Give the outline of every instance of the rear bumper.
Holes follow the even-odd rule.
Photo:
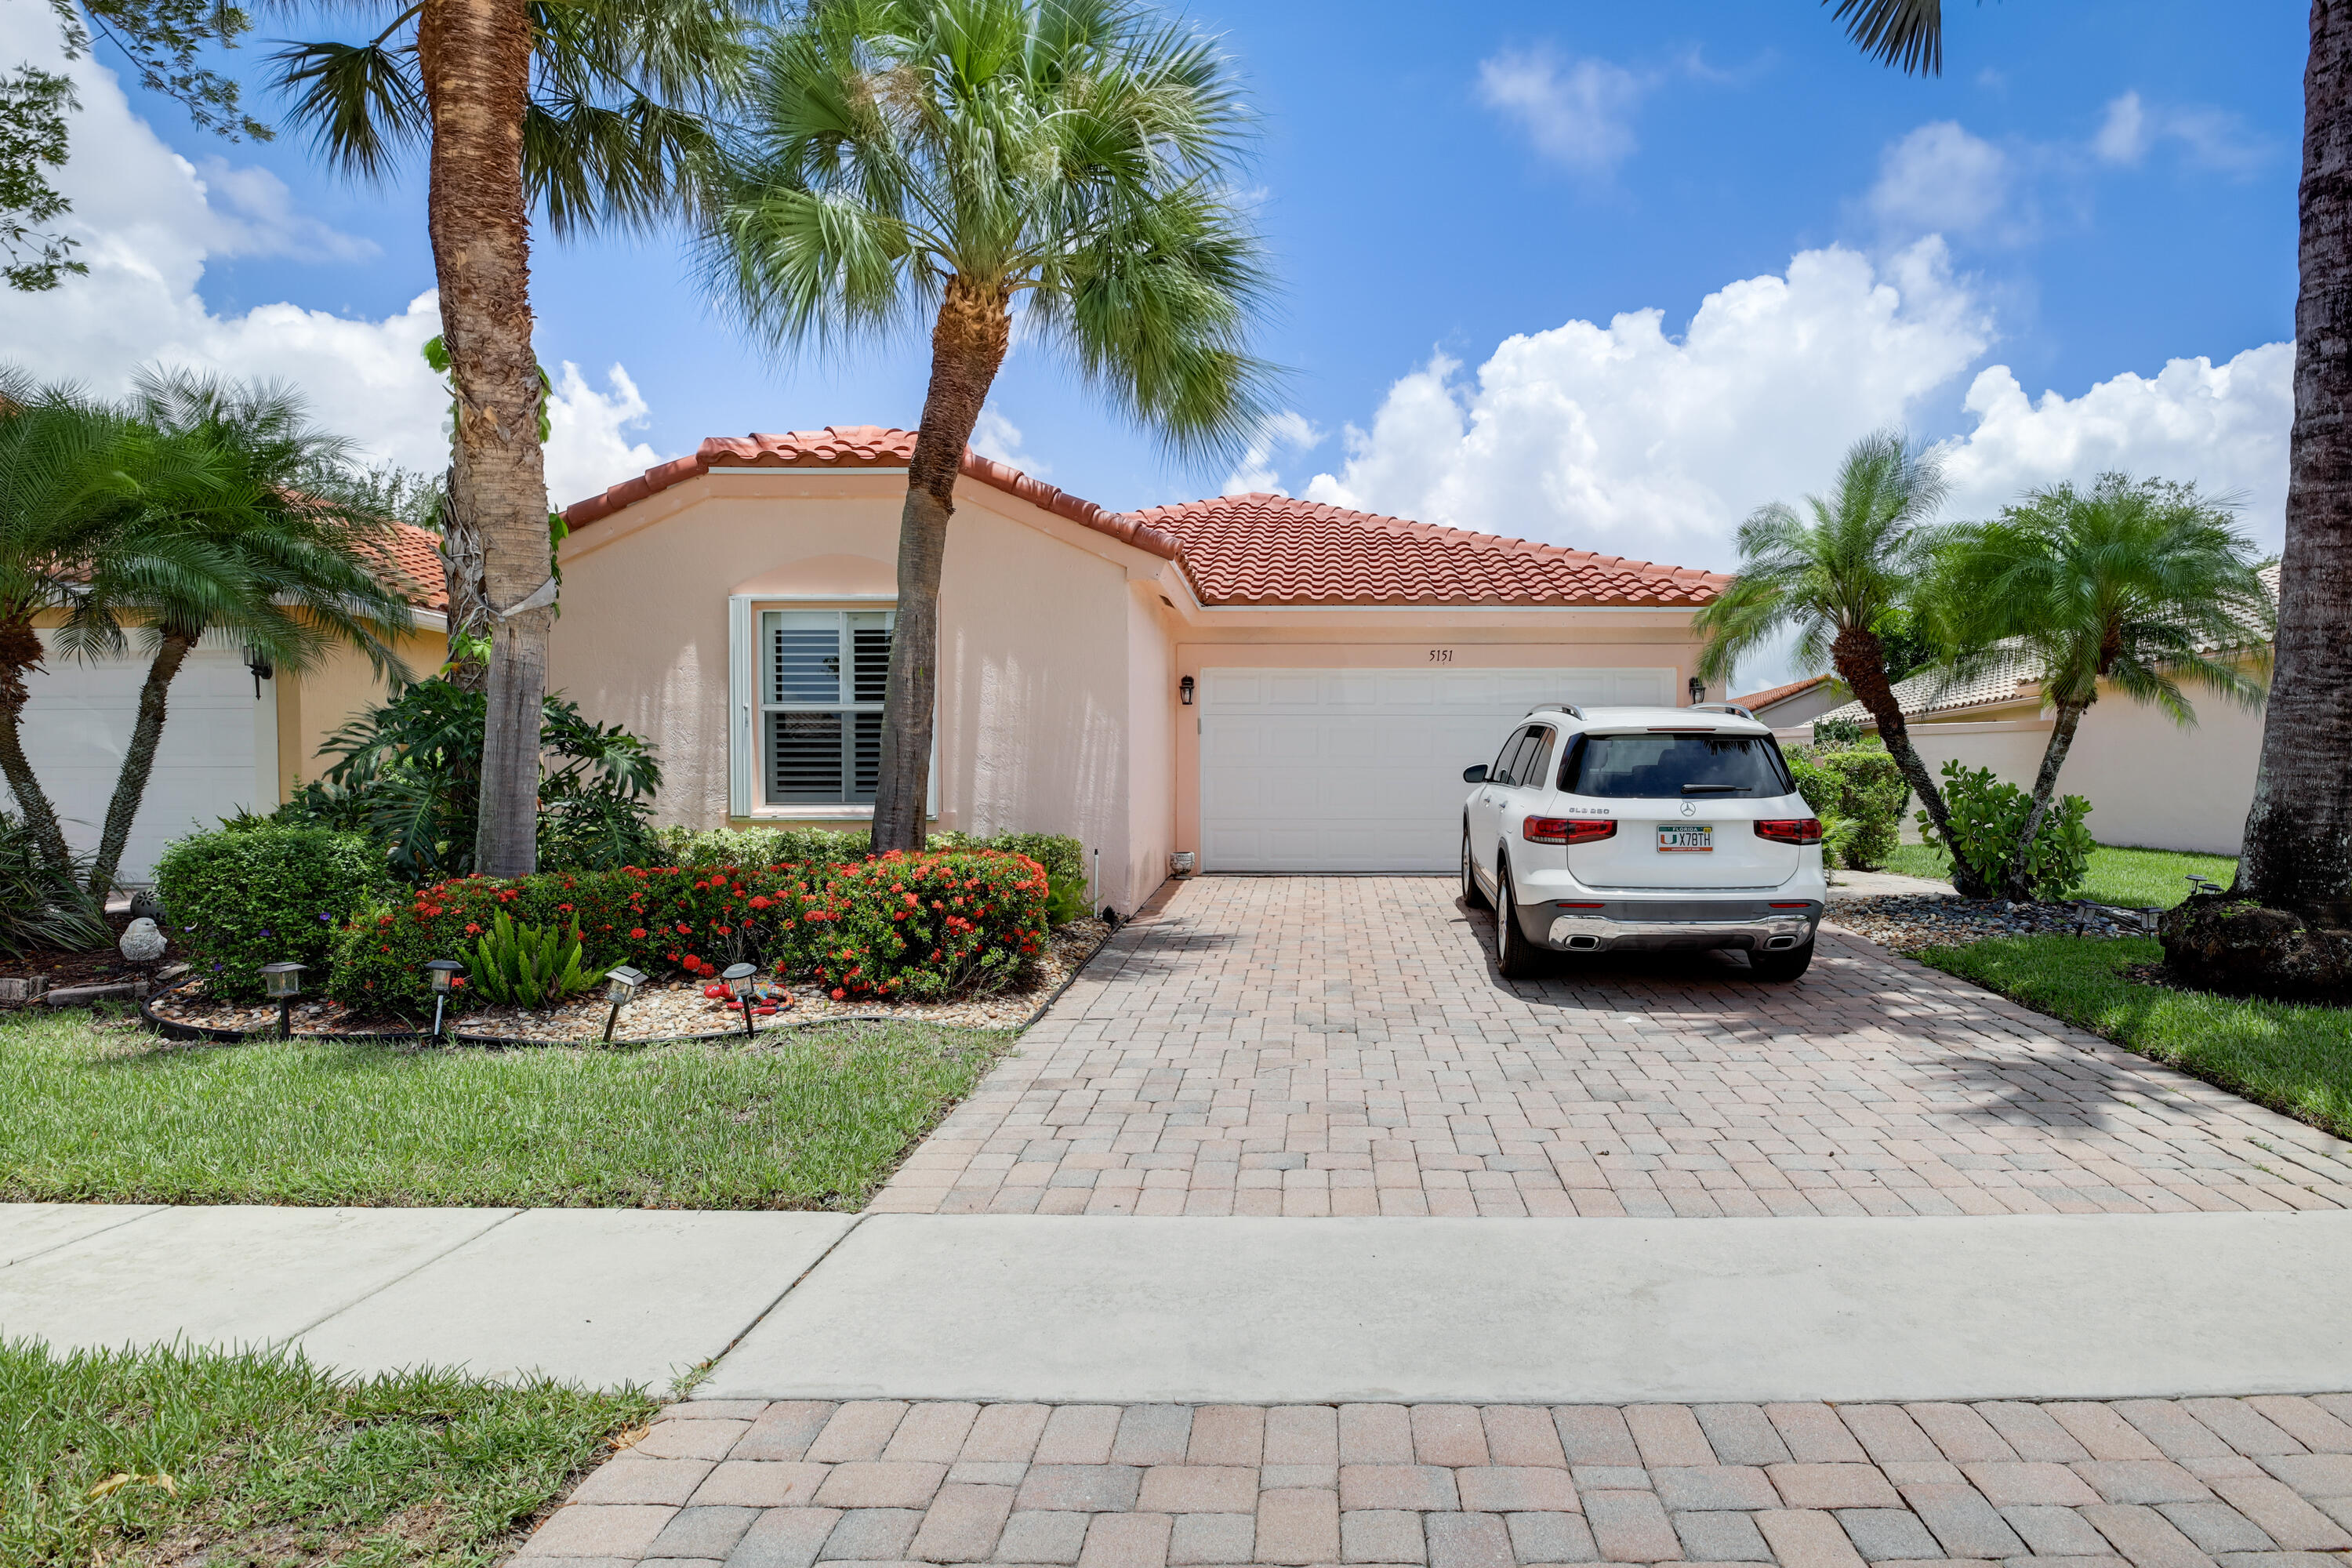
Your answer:
[[[1562,910],[1552,904],[1526,905],[1519,910],[1523,929],[1552,950],[1572,952],[1726,949],[1776,952],[1799,947],[1811,940],[1823,910],[1820,900],[1782,900],[1725,903],[1714,909],[1694,908],[1690,902],[1650,903],[1639,900],[1611,900],[1599,909]]]

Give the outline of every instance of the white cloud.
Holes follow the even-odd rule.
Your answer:
[[[1325,433],[1295,410],[1285,409],[1266,418],[1219,491],[1227,495],[1260,492],[1288,494],[1280,484],[1278,458],[1285,452],[1305,454],[1325,440]]]
[[[419,352],[440,327],[429,276],[404,310],[380,320],[347,317],[281,301],[234,314],[213,314],[196,290],[210,258],[268,254],[331,263],[371,256],[376,247],[296,209],[289,190],[271,173],[208,156],[200,166],[179,156],[131,111],[113,76],[87,58],[68,68],[58,55],[55,21],[40,7],[0,8],[0,54],[73,73],[84,106],[72,123],[72,160],[56,182],[75,205],[61,226],[79,238],[90,272],[37,295],[0,289],[0,354],[41,380],[73,382],[102,395],[122,393],[141,364],[166,363],[291,383],[305,393],[320,422],[357,440],[371,457],[435,472],[447,465],[446,391]],[[558,502],[605,487],[656,460],[649,448],[620,438],[646,411],[635,387],[616,366],[606,395],[594,391],[567,364],[547,463]]]
[[[2208,106],[2162,106],[2147,104],[2137,91],[2126,91],[2107,102],[2100,129],[2093,138],[2092,152],[2102,163],[2128,166],[2139,164],[2161,140],[2178,143],[2191,166],[2244,174],[2266,161],[2270,148],[2248,131],[2238,115]]]
[[[1972,134],[1953,121],[1925,123],[1882,151],[1878,179],[1868,195],[1867,205],[1885,230],[1902,238],[1930,233],[1969,237],[1991,232],[2008,206],[2012,177],[2010,158],[2000,148]]]
[[[2283,540],[2288,437],[2293,410],[2293,344],[2281,342],[2251,349],[2217,366],[2205,357],[2172,360],[2153,378],[2127,373],[2102,381],[2071,400],[2053,390],[2030,400],[2008,365],[1991,365],[1975,375],[1964,405],[1975,426],[1946,444],[1946,467],[1955,489],[1945,515],[1957,518],[1988,516],[2031,488],[2061,480],[2086,481],[2107,470],[2195,481],[2210,497],[2233,497],[2243,503],[2242,521],[2266,549],[2275,550]]]
[[[1050,464],[1025,452],[1022,430],[993,406],[983,406],[970,443],[971,449],[1035,478],[1044,478],[1050,470]]]
[[[1309,483],[1309,498],[1453,525],[1693,565],[1727,563],[1731,531],[1756,505],[1816,487],[1855,436],[1908,415],[1921,398],[1960,375],[1990,342],[1990,317],[1968,286],[1951,276],[1941,242],[1931,238],[1899,253],[1881,268],[1855,251],[1836,247],[1797,254],[1784,275],[1741,279],[1706,297],[1680,339],[1667,336],[1661,310],[1622,313],[1604,326],[1582,320],[1504,342],[1467,382],[1442,353],[1394,384],[1367,430],[1349,427],[1345,467]]]
[[[1485,104],[1521,124],[1540,153],[1587,174],[1606,174],[1635,149],[1636,142],[1628,121],[1652,82],[1615,64],[1596,58],[1564,60],[1549,48],[1500,53],[1480,63],[1479,97]]]

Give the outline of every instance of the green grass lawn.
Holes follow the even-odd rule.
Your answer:
[[[545,1382],[505,1387],[427,1370],[357,1382],[336,1378],[294,1357],[168,1347],[137,1352],[54,1352],[34,1342],[0,1343],[0,1562],[16,1568],[153,1563],[204,1563],[208,1568],[488,1568],[572,1478],[608,1453],[613,1436],[646,1421],[657,1405],[639,1391],[597,1394]]]
[[[2170,908],[2183,901],[2193,889],[2186,876],[2193,872],[2227,887],[2235,876],[2236,858],[2141,848],[2099,846],[2091,856],[2086,881],[2076,896],[2125,908]],[[1905,844],[1897,847],[1883,868],[1889,872],[1948,880],[1950,864],[1948,853],[1939,845]]]
[[[770,1037],[755,1047],[714,1043],[612,1048],[418,1049],[376,1044],[168,1045],[128,1021],[73,1012],[0,1015],[0,1201],[531,1205],[856,1209],[1010,1044],[1009,1034],[908,1025],[842,1025]]]
[[[2035,936],[1988,940],[1962,947],[1924,949],[1914,955],[1952,974],[1972,981],[2338,1136],[2352,1137],[2352,1009],[2294,1005],[2177,991],[2125,977],[2120,970],[2162,962],[2162,949],[2155,938],[2103,939]]]

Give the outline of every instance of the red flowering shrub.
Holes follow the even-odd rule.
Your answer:
[[[584,963],[628,963],[656,977],[713,977],[734,962],[754,962],[789,979],[810,979],[847,997],[930,997],[1008,984],[1044,945],[1045,875],[1034,859],[990,851],[952,851],[809,866],[659,868],[540,875],[509,881],[473,877],[425,886],[398,904],[365,911],[338,932],[329,991],[337,1000],[369,1012],[426,1016],[433,1004],[423,962],[470,952],[469,926],[488,930],[499,911],[522,923],[581,927]],[[449,1005],[457,1009],[484,1005],[478,996],[457,994]]]

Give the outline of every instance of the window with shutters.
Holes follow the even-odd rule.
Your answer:
[[[759,612],[755,645],[759,746],[759,798],[765,806],[872,803],[878,775],[883,711],[894,616],[891,612],[778,609]]]

